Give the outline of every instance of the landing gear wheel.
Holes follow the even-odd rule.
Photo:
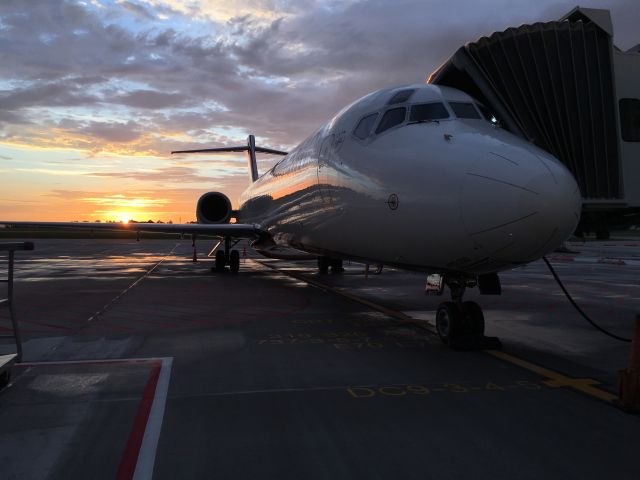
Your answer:
[[[219,251],[216,251],[215,260],[215,269],[218,273],[224,271],[226,264],[225,252],[221,250],[217,250]]]
[[[610,232],[607,226],[599,226],[596,230],[596,238],[599,240],[606,240],[610,239]]]
[[[318,270],[320,274],[324,274],[328,273],[328,271],[330,264],[330,260],[329,258],[322,256],[324,257],[318,257],[317,261],[318,265]]]
[[[232,273],[236,273],[239,271],[240,265],[240,256],[238,250],[232,250],[230,254],[230,270]]]
[[[7,370],[1,374],[0,375],[0,390],[4,389],[9,384],[11,377],[11,371]]]
[[[462,302],[462,310],[465,316],[464,332],[472,335],[483,336],[485,327],[484,316],[481,308],[477,303],[470,301]]]
[[[441,340],[444,344],[449,345],[451,341],[462,333],[463,329],[463,322],[464,318],[463,314],[457,305],[453,302],[443,302],[438,307],[436,315],[436,330]]]
[[[342,259],[331,259],[330,261],[332,273],[340,273],[344,272],[343,263]]]

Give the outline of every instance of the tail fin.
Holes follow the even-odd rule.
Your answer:
[[[255,135],[249,135],[247,139],[247,146],[226,147],[190,150],[172,151],[171,154],[182,153],[214,153],[237,152],[247,152],[247,157],[250,177],[252,182],[255,182],[258,178],[258,174],[256,156],[256,152],[268,154],[281,155],[287,155],[287,152],[261,147],[255,147]]]

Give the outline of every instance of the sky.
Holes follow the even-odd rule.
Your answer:
[[[208,191],[223,191],[237,207],[236,198],[250,184],[244,156],[170,155],[171,150],[243,145],[248,134],[256,134],[256,144],[288,151],[350,102],[374,90],[398,84],[422,82],[463,44],[512,26],[557,19],[576,6],[573,0],[265,0],[0,0],[0,220],[85,221],[157,220],[179,222],[194,221],[197,197]],[[637,0],[584,1],[580,6],[611,9],[615,44],[625,50],[640,42]],[[275,159],[260,156],[258,168],[263,173]]]

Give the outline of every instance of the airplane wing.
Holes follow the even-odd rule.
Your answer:
[[[184,224],[150,223],[112,223],[90,222],[37,222],[15,221],[4,221],[0,220],[0,224],[11,226],[36,227],[70,229],[149,232],[166,233],[191,234],[199,234],[224,237],[226,236],[236,238],[259,238],[263,232],[258,225],[250,224],[229,223],[221,224],[208,224],[192,223]]]

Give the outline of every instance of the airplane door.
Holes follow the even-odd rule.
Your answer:
[[[331,186],[329,177],[330,175],[330,163],[332,147],[335,135],[331,134],[324,139],[321,145],[318,160],[318,177],[319,189],[322,197],[323,203],[330,204],[330,192]]]

